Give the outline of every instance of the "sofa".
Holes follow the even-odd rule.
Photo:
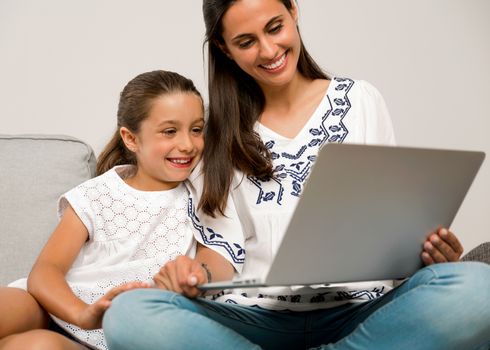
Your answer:
[[[96,160],[93,151],[89,145],[82,141],[72,137],[56,135],[0,135],[0,244],[0,285],[3,286],[16,279],[27,276],[39,252],[57,224],[56,206],[58,197],[64,192],[95,175],[95,166]],[[465,255],[464,260],[476,260],[490,263],[490,243],[483,243]]]
[[[0,135],[0,247],[0,285],[3,286],[16,279],[27,276],[37,256],[57,224],[57,200],[60,195],[78,184],[94,176],[96,160],[94,153],[89,145],[73,137],[54,135]]]

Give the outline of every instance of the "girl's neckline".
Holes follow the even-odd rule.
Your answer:
[[[116,166],[112,169],[119,183],[123,186],[129,191],[139,195],[148,196],[153,196],[170,195],[179,192],[184,188],[184,184],[182,183],[171,189],[166,190],[150,191],[140,190],[133,187],[127,183],[124,179],[131,176],[135,171],[134,165],[122,165]]]
[[[263,124],[259,121],[256,122],[258,129],[261,129],[272,135],[276,138],[285,140],[289,141],[293,141],[298,138],[308,129],[309,125],[317,114],[323,111],[323,106],[326,102],[329,94],[334,85],[335,77],[331,77],[328,85],[323,94],[323,96],[319,103],[316,107],[313,112],[295,136],[291,138],[283,135],[271,129]]]

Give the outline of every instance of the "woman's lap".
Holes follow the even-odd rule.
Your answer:
[[[173,293],[159,290],[138,290],[125,293],[115,299],[104,320],[104,328],[109,346],[114,350],[135,347],[148,349],[186,347],[233,349],[251,349],[255,343],[266,349],[306,348],[327,344],[324,349],[366,349],[374,346],[378,349],[393,348],[433,348],[442,346],[446,348],[475,348],[483,342],[486,333],[490,328],[490,301],[486,300],[490,286],[490,266],[476,263],[436,264],[421,270],[409,280],[383,297],[366,303],[345,305],[331,309],[302,312],[283,312],[266,310],[256,307],[246,307],[203,300],[191,300]],[[459,336],[455,336],[454,326],[458,326]],[[466,324],[462,329],[459,324]]]

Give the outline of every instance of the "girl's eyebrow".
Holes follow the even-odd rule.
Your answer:
[[[181,121],[177,119],[175,120],[170,119],[168,120],[164,120],[157,124],[157,127],[160,127],[166,125],[178,125],[182,123]],[[206,119],[202,118],[196,118],[196,119],[192,121],[192,123],[196,123],[200,122],[204,123]]]
[[[267,28],[271,25],[276,21],[282,17],[282,15],[278,15],[273,17],[268,21],[264,27],[265,28]],[[247,33],[243,33],[238,35],[233,38],[232,37],[232,41],[237,41],[243,38],[246,38],[250,36],[252,34]]]

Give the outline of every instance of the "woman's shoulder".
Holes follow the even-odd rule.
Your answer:
[[[381,94],[377,88],[372,84],[366,80],[347,78],[349,77],[340,77],[336,76],[331,79],[329,88],[329,92],[343,92],[347,94],[352,95],[359,98],[377,98],[381,96]]]

